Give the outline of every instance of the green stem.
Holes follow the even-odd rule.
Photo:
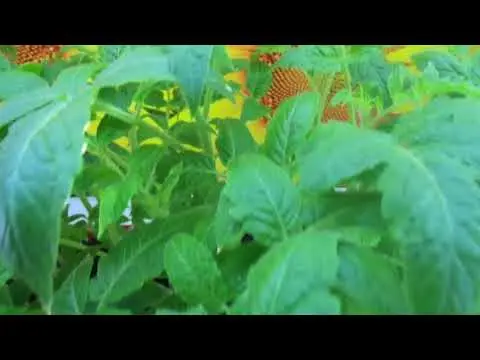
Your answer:
[[[60,245],[63,246],[75,249],[82,250],[82,251],[87,249],[88,248],[84,245],[75,241],[69,239],[61,238],[60,241]]]
[[[101,101],[97,101],[95,105],[95,110],[107,113],[111,116],[114,117],[123,122],[133,126],[136,125],[148,128],[154,132],[167,146],[177,147],[184,145],[179,141],[165,132],[164,130],[147,122],[143,121],[143,117],[138,118],[134,115],[127,112],[111,104]]]
[[[202,145],[204,149],[209,156],[213,157],[213,145],[209,130],[209,115],[210,105],[212,97],[212,90],[209,88],[206,89],[205,100],[203,110],[203,115],[201,118],[202,124],[201,129],[201,134],[200,138],[202,139]]]

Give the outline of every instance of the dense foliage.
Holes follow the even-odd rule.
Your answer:
[[[230,57],[225,46],[189,46],[77,46],[72,56],[38,64],[17,65],[0,55],[0,313],[10,314],[462,314],[478,312],[480,276],[480,57],[468,46],[431,47],[415,53],[406,62],[387,61],[385,46],[258,46],[256,56],[275,51],[283,53],[279,61],[269,66]],[[306,74],[311,88],[281,102],[273,114],[259,101],[271,87],[273,69],[299,69]],[[74,194],[90,209],[87,220],[69,216],[65,203]],[[322,121],[327,104],[344,108],[349,119]],[[347,85],[329,99],[331,82],[340,73]],[[243,85],[229,79],[228,74],[243,70],[249,76]],[[133,225],[125,230],[122,212],[131,204]],[[92,196],[100,201],[97,207],[90,206],[86,199]],[[226,111],[236,104],[241,113]],[[261,138],[256,131],[267,131]]]

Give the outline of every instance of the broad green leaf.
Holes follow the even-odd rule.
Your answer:
[[[310,223],[306,223],[306,226],[312,226],[319,230],[333,230],[337,232],[343,241],[371,247],[377,246],[387,231],[386,225],[384,224],[381,212],[381,198],[380,194],[369,192],[347,192],[345,193],[324,194],[316,197],[309,196],[310,201],[304,201],[304,217],[309,205],[312,212],[310,216]],[[314,200],[318,204],[313,208],[311,203]]]
[[[109,115],[105,115],[101,120],[100,124],[99,124],[95,135],[98,142],[100,146],[108,147],[115,140],[119,138],[128,134],[128,132],[132,127],[131,125],[123,122],[114,117]]]
[[[49,88],[48,84],[45,80],[38,76],[32,73],[16,70],[11,70],[13,71],[0,72],[0,100],[7,100],[23,94],[28,91],[29,92],[35,90],[46,90]]]
[[[128,202],[131,198],[139,189],[141,184],[137,176],[130,176],[120,181],[110,185],[102,191],[99,199],[100,205],[99,222],[98,237],[100,238],[109,225],[115,223],[120,217],[122,213],[128,205]]]
[[[96,77],[94,84],[98,87],[117,86],[133,82],[158,81],[173,81],[174,77],[170,70],[168,58],[161,49],[151,46],[147,47],[141,47],[125,53],[112,63]]]
[[[178,311],[167,309],[158,309],[155,314],[156,315],[206,315],[208,314],[204,307],[200,305],[188,309],[185,311]]]
[[[88,80],[90,79],[93,73],[99,69],[99,64],[85,64],[83,65],[79,65],[65,69],[58,76],[52,87],[53,90],[61,94],[66,94],[69,96],[75,96],[77,95],[86,89]]]
[[[225,45],[214,45],[213,49],[212,60],[212,69],[223,75],[230,73],[236,70],[232,60],[229,55],[227,49]]]
[[[471,59],[471,63],[469,71],[469,75],[470,79],[474,85],[479,86],[480,86],[480,53],[478,53]]]
[[[232,163],[223,192],[230,204],[229,209],[224,209],[231,222],[241,224],[242,232],[251,234],[262,243],[270,243],[288,238],[289,234],[297,228],[301,204],[299,192],[294,186],[287,173],[277,165],[263,156],[254,154],[245,154]],[[232,233],[224,232],[224,238],[217,239],[218,245],[222,245],[223,241],[230,240]]]
[[[0,125],[5,125],[35,110],[45,106],[51,103],[58,98],[58,95],[52,91],[48,91],[43,89],[27,92],[5,102],[0,105]]]
[[[360,129],[349,123],[331,122],[317,127],[310,136],[308,140],[300,150],[297,159],[300,178],[300,185],[304,190],[315,191],[326,190],[336,185],[341,181],[374,167],[387,159],[393,147],[388,135],[370,130]]]
[[[107,63],[111,63],[120,58],[123,54],[131,49],[131,45],[104,45],[99,48],[99,53],[103,62]]]
[[[317,73],[333,73],[340,70],[340,62],[342,55],[341,56],[340,46],[328,45],[301,45],[285,52],[275,67],[300,68],[306,71],[313,71]]]
[[[441,154],[401,149],[380,179],[379,185],[383,192],[382,210],[386,218],[391,222],[397,238],[406,243],[405,255],[407,278],[410,293],[418,312],[449,313],[467,312],[471,307],[480,278],[480,245],[478,241],[480,234],[480,190],[471,171],[454,160]]]
[[[120,309],[112,307],[108,307],[106,308],[102,308],[98,310],[95,314],[96,315],[133,315],[131,311],[127,309]]]
[[[218,72],[210,71],[210,72],[206,81],[206,86],[217,93],[222,97],[229,99],[233,103],[235,103],[235,89],[229,85],[222,75]]]
[[[438,73],[439,77],[451,80],[463,80],[467,79],[467,74],[468,70],[466,68],[462,63],[455,55],[445,52],[431,51],[427,51],[414,55],[413,59],[416,65],[420,70],[424,70],[429,65],[427,64],[432,63]]]
[[[266,93],[272,84],[273,78],[272,71],[270,67],[262,63],[258,62],[251,63],[247,78],[247,88],[253,98],[259,98],[266,94]]]
[[[392,156],[388,166],[379,180],[379,188],[383,191],[382,212],[391,225],[392,231],[402,246],[408,290],[415,311],[419,313],[465,313],[472,311],[479,288],[480,280],[480,191],[478,184],[478,152],[475,148],[480,138],[468,133],[467,129],[473,130],[473,122],[480,122],[480,107],[477,100],[442,98],[431,104],[415,116],[402,118],[394,131],[400,142]],[[419,133],[413,132],[413,128],[419,128]],[[475,151],[469,154],[468,147]],[[468,165],[475,162],[476,168]],[[414,125],[413,121],[423,124]],[[439,133],[434,132],[438,127]]]
[[[1,54],[0,55],[0,72],[7,71],[9,71],[11,69],[11,65],[9,61],[8,61],[6,57]]]
[[[227,288],[221,274],[213,257],[206,246],[191,235],[185,234],[178,234],[171,239],[167,244],[165,248],[164,259],[166,271],[172,285],[175,290],[185,301],[191,305],[203,305],[208,309],[215,312],[220,311],[227,297]]]
[[[117,307],[131,310],[133,314],[140,314],[151,313],[153,309],[158,307],[172,295],[172,290],[164,286],[153,281],[145,283],[145,284],[142,288],[134,292],[130,295],[126,297],[116,304]]]
[[[201,148],[202,144],[202,140],[200,134],[202,124],[197,122],[193,123],[185,122],[178,122],[172,126],[169,130],[174,137],[183,143],[191,145],[196,147]]]
[[[10,290],[8,286],[4,286],[0,288],[0,306],[13,307],[14,304],[13,303],[12,298],[10,294]]]
[[[269,108],[261,104],[260,104],[258,100],[252,97],[248,97],[245,101],[243,107],[241,117],[241,121],[243,122],[256,121],[269,114],[270,110]]]
[[[352,63],[349,68],[352,84],[354,86],[359,84],[368,90],[369,95],[373,97],[378,97],[382,100],[384,108],[392,105],[391,98],[388,89],[388,80],[394,68],[392,64],[388,63],[383,53],[379,51],[369,52],[366,56],[361,56],[358,60]]]
[[[247,288],[245,292],[237,301],[233,309],[234,314],[254,314],[271,315],[294,314],[337,314],[341,311],[339,301],[330,292],[330,287],[334,284],[339,264],[337,249],[337,237],[334,233],[324,232],[304,232],[272,247],[256,264],[252,266],[247,279]]]
[[[99,197],[104,188],[115,182],[120,180],[120,176],[113,170],[99,163],[94,163],[92,164],[84,164],[82,172],[76,177],[72,193],[74,193],[83,196],[94,196]]]
[[[75,268],[54,295],[52,310],[53,314],[74,315],[80,315],[84,314],[89,293],[90,275],[93,263],[92,258],[88,257]]]
[[[351,314],[373,314],[378,315],[382,314],[387,315],[409,314],[410,312],[406,294],[401,279],[401,269],[390,259],[366,247],[344,244],[339,249],[340,260],[339,277],[339,288],[344,298],[344,312]]]
[[[307,92],[284,101],[276,111],[269,125],[265,143],[265,149],[267,154],[273,161],[282,166],[287,164],[291,161],[293,156],[299,145],[305,141],[308,134],[312,128],[320,105],[320,99],[319,94]]]
[[[0,288],[2,288],[5,284],[12,276],[11,272],[5,267],[0,263]]]
[[[119,87],[108,87],[100,89],[98,95],[98,100],[104,101],[113,105],[127,112],[132,102],[133,98],[139,87],[139,84],[133,83],[129,83]],[[155,97],[159,97],[158,95]]]
[[[480,168],[480,148],[478,144],[479,135],[477,130],[480,125],[480,101],[473,99],[455,99],[442,97],[434,100],[427,106],[415,112],[405,115],[398,121],[394,131],[394,134],[405,147],[422,147],[427,144],[430,149],[471,165]]]
[[[120,300],[140,288],[147,281],[160,275],[164,269],[163,253],[165,245],[165,234],[158,232],[158,228],[156,232],[148,231],[134,231],[130,237],[124,239],[109,252],[108,256],[102,258],[99,264],[97,278],[91,282],[91,298],[99,302],[98,307],[100,309],[108,305]]]
[[[223,248],[224,247],[233,248],[239,245],[241,239],[245,232],[242,228],[242,223],[240,220],[236,220],[230,215],[230,211],[234,204],[228,197],[224,190],[220,195],[213,224],[213,234],[214,232],[216,246]]]
[[[88,91],[70,101],[57,102],[29,114],[19,121],[10,126],[8,135],[0,145],[0,166],[2,173],[0,180],[0,197],[2,201],[0,205],[0,256],[3,263],[9,270],[25,280],[30,287],[35,291],[48,311],[50,307],[53,293],[53,274],[56,264],[60,232],[60,215],[72,187],[74,178],[81,169],[83,139],[83,130],[90,117],[90,108],[92,101],[92,91]]]
[[[204,88],[208,78],[211,60],[214,47],[213,45],[175,45],[170,47],[171,51],[169,55],[170,59],[170,70],[175,76],[180,85],[190,109],[191,113],[195,115],[200,104]]]
[[[265,252],[266,248],[257,244],[255,243],[248,244],[229,250],[223,250],[218,254],[217,259],[218,265],[227,284],[231,290],[233,298],[244,291],[246,287],[246,280],[248,272],[251,266],[256,263]]]
[[[237,120],[232,119],[232,120],[221,121],[218,123],[219,131],[216,142],[216,146],[218,150],[220,159],[224,165],[228,165],[232,161],[239,157],[240,155],[251,152],[255,152],[256,148],[255,142],[245,124]]]

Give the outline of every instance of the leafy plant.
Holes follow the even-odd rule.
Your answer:
[[[77,55],[31,66],[11,63],[15,52],[2,45],[0,63],[0,309],[4,314],[236,314],[476,314],[480,288],[480,102],[478,55],[460,46],[411,51],[407,62],[394,62],[387,46],[260,46],[247,64],[230,57],[231,48],[217,45],[153,46],[71,46]],[[302,70],[312,86],[308,91],[286,97],[275,110],[265,100],[290,69]],[[73,216],[65,207],[71,197],[77,197],[89,211],[86,217]],[[348,112],[348,120],[321,121],[332,108]],[[272,66],[259,60],[273,51],[282,55]],[[235,74],[242,71],[246,79],[235,83]],[[127,207],[132,211],[128,220],[123,213]],[[93,196],[99,204],[94,206],[88,201]]]

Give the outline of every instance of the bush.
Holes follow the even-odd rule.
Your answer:
[[[0,57],[0,309],[2,313],[93,314],[476,314],[480,281],[480,70],[476,47],[457,46],[425,47],[351,46],[260,46],[247,56],[233,56],[229,46],[65,46],[52,61],[21,64],[3,47],[5,57]],[[70,216],[65,204],[71,196],[78,196],[89,210],[88,219]],[[125,227],[122,212],[130,205],[132,212],[131,226]],[[88,205],[87,197],[98,198],[99,206]]]

